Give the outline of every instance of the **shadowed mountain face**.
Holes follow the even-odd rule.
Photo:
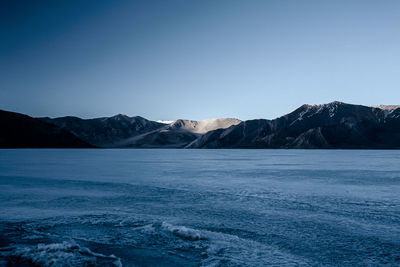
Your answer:
[[[101,147],[115,147],[124,140],[136,136],[164,127],[165,124],[147,120],[139,116],[133,117],[128,117],[128,116],[120,114],[112,117],[108,117],[91,119],[83,119],[75,117],[62,117],[53,119],[49,118],[41,118],[43,121],[54,124],[72,133],[79,138],[93,145]]]
[[[166,124],[148,120],[141,117],[129,117],[125,115],[117,115],[112,117],[99,118],[86,120],[75,117],[64,117],[52,119],[48,118],[42,118],[42,120],[56,125],[72,133],[79,138],[94,145],[102,147],[119,147],[164,148],[179,148],[184,147],[199,137],[203,133],[220,128],[226,128],[241,121],[234,119],[216,119],[200,121],[178,120],[170,124]]]
[[[235,125],[241,122],[240,120],[227,118],[220,119],[213,119],[200,121],[186,120],[177,120],[170,124],[163,124],[163,127],[152,131],[123,140],[116,145],[119,147],[130,147],[153,148],[184,148],[203,134],[210,131],[222,128],[227,128],[233,125]]]
[[[239,124],[241,121],[237,119],[231,118],[219,118],[215,119],[210,119],[201,121],[185,120],[178,120],[172,123],[170,127],[169,127],[172,131],[173,129],[178,130],[183,130],[188,131],[195,134],[204,134],[210,131],[218,129],[222,129],[230,127],[230,126]]]
[[[245,121],[228,129],[209,132],[190,144],[187,148],[341,148],[345,149],[358,148],[400,148],[400,108],[387,108],[383,109],[358,105],[352,105],[339,102],[334,102],[324,105],[304,105],[290,113],[274,120],[255,120]]]
[[[0,123],[1,127],[0,134],[0,147],[3,148],[89,148],[93,146],[81,140],[69,132],[59,127],[25,115],[17,113],[4,111],[0,110]]]
[[[0,147],[81,147],[89,144],[100,147],[157,148],[307,148],[377,149],[400,148],[400,108],[396,106],[387,106],[371,107],[347,104],[339,102],[333,102],[325,105],[304,105],[288,114],[273,120],[267,120],[263,119],[242,121],[235,119],[214,119],[201,121],[183,120],[178,120],[168,124],[147,120],[141,117],[130,117],[123,115],[117,115],[109,118],[81,119],[76,117],[46,118],[36,119],[20,114],[8,112],[2,112],[2,125],[6,126],[1,134]]]

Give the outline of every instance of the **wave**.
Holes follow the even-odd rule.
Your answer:
[[[310,262],[303,258],[281,250],[277,247],[246,238],[232,229],[228,232],[222,229],[195,227],[162,220],[147,220],[138,217],[105,215],[101,216],[66,217],[57,217],[45,220],[27,222],[17,226],[15,230],[23,230],[24,235],[19,234],[21,240],[13,240],[17,243],[38,242],[47,243],[46,238],[51,242],[47,245],[25,246],[10,247],[2,254],[8,261],[12,260],[23,261],[41,266],[74,266],[78,265],[103,266],[122,266],[120,259],[113,255],[107,256],[92,252],[87,248],[71,242],[55,243],[54,240],[64,240],[68,238],[82,244],[93,244],[97,247],[110,248],[128,264],[159,265],[164,261],[176,263],[170,265],[189,266],[244,266],[307,266]],[[70,265],[56,265],[52,263],[66,262]],[[149,258],[153,258],[155,262],[150,262]],[[127,260],[126,255],[131,255]]]
[[[36,266],[51,267],[83,266],[107,266],[122,267],[120,259],[113,255],[108,256],[101,254],[92,252],[89,248],[79,246],[79,245],[74,242],[65,242],[59,243],[30,245],[19,245],[2,248],[0,252],[1,257],[0,264],[2,264],[1,260],[5,266]]]
[[[175,226],[171,224],[164,222],[161,225],[162,229],[169,231],[176,236],[190,241],[196,241],[201,239],[201,236],[199,231],[183,226]]]
[[[172,249],[176,251],[184,252],[185,250],[196,251],[200,254],[200,259],[199,266],[209,267],[216,266],[308,266],[309,262],[302,258],[280,250],[278,248],[240,237],[236,235],[212,231],[205,229],[196,229],[185,226],[172,224],[165,222],[150,224],[135,228],[133,230],[144,234],[149,243],[145,245],[155,246],[159,245],[163,246],[162,249]]]

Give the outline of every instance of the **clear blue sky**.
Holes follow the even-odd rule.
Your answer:
[[[346,0],[284,1],[187,0],[135,1],[30,1],[6,0],[0,7],[0,108],[24,113],[34,116],[56,116],[73,115],[87,118],[113,115],[119,113],[142,116],[153,120],[198,119],[221,117],[236,117],[240,119],[273,118],[289,112],[302,104],[326,103],[335,100],[366,105],[387,104],[400,104],[400,1],[358,1]]]

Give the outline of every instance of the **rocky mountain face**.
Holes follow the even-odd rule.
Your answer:
[[[120,147],[130,147],[153,148],[184,148],[203,134],[210,131],[222,128],[227,128],[233,125],[235,125],[241,122],[240,120],[228,118],[222,118],[220,119],[213,119],[200,121],[186,120],[177,120],[170,124],[164,124],[164,127],[159,128],[159,129],[126,139],[117,144]]]
[[[1,127],[0,134],[0,148],[90,148],[94,147],[88,143],[81,140],[69,132],[55,125],[22,114],[0,110],[0,123]]]
[[[234,124],[238,124],[241,120],[231,119],[216,119],[200,121],[184,120],[178,120],[168,124],[147,120],[141,117],[130,117],[121,114],[111,117],[88,119],[82,119],[75,117],[64,117],[52,119],[50,118],[41,118],[44,122],[52,123],[72,133],[79,138],[95,146],[112,148],[113,147],[150,148],[181,148],[186,146],[201,135],[206,132],[220,128],[226,128]]]
[[[178,120],[171,123],[163,123],[147,120],[141,117],[129,117],[125,115],[92,119],[81,119],[76,117],[46,118],[35,119],[21,114],[2,111],[0,119],[4,128],[0,136],[0,147],[86,147],[91,145],[98,147],[155,148],[303,148],[307,149],[314,148],[330,149],[334,148],[347,149],[379,149],[400,148],[400,106],[384,106],[370,107],[359,105],[353,105],[340,102],[333,102],[328,104],[318,105],[304,105],[288,114],[273,120],[262,119],[243,121],[228,118],[199,121],[187,120]]]
[[[192,133],[199,134],[204,134],[208,132],[213,130],[227,128],[233,125],[238,125],[241,121],[237,119],[231,118],[217,118],[215,119],[211,119],[199,121],[187,120],[178,120],[172,123],[170,127],[170,129],[176,129],[188,131]]]
[[[129,117],[125,115],[119,114],[113,117],[109,117],[90,119],[83,119],[76,117],[63,117],[51,119],[52,118],[40,118],[42,121],[56,125],[70,132],[82,140],[96,146],[103,147],[117,147],[123,140],[143,134],[164,127],[164,124],[148,120],[138,116],[134,117]]]
[[[304,105],[284,116],[273,120],[248,120],[224,130],[209,131],[186,147],[191,148],[327,148],[359,149],[368,148],[374,149],[383,148],[400,148],[400,107],[382,108],[347,104],[339,102],[333,102],[325,105]]]

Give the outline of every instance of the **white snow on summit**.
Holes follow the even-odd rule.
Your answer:
[[[200,134],[204,134],[210,131],[223,128],[229,128],[230,126],[239,124],[242,121],[234,118],[216,118],[214,119],[209,119],[200,121],[188,120],[178,120],[171,124],[171,127],[174,127],[186,130],[193,133]]]
[[[158,123],[169,124],[171,124],[175,121],[163,120],[157,120]]]

